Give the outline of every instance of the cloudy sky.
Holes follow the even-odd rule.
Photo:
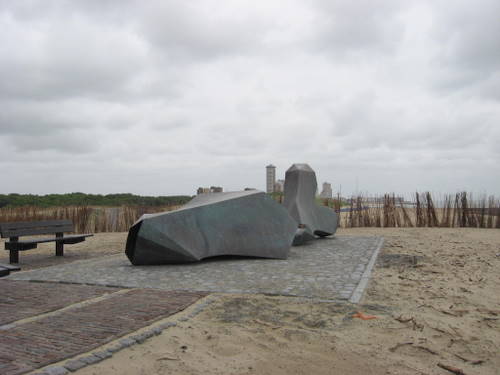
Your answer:
[[[280,178],[293,162],[306,162],[316,170],[318,182],[329,181],[346,195],[358,190],[371,193],[420,191],[451,192],[462,190],[500,195],[500,4],[499,0],[340,1],[336,0],[240,1],[202,0],[198,1],[0,0],[0,193],[128,192],[149,195],[193,194],[198,186],[221,185],[226,190],[240,190],[246,187],[265,188],[265,166],[273,162]]]

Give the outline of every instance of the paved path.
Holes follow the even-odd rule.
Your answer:
[[[2,320],[11,322],[0,326],[0,375],[13,375],[22,374],[47,365],[86,352],[138,329],[149,325],[157,320],[181,311],[207,294],[203,293],[164,291],[148,289],[121,290],[117,288],[110,288],[81,285],[70,285],[48,283],[36,284],[29,282],[19,282],[7,280],[0,280],[0,312],[7,306],[15,306],[17,313],[8,308],[8,314],[2,315]],[[36,292],[47,298],[32,298]],[[12,316],[19,317],[12,323]]]
[[[110,293],[120,289],[101,287],[92,287],[84,285],[75,285],[55,284],[52,286],[45,285],[41,283],[29,283],[21,281],[13,281],[2,279],[0,281],[0,327],[12,322],[60,309],[66,306]]]
[[[181,265],[143,266],[132,266],[125,256],[121,254],[97,259],[87,260],[30,271],[11,274],[8,279],[17,280],[60,281],[85,284],[110,285],[125,287],[151,288],[167,290],[182,290],[216,292],[251,293],[262,293],[310,297],[329,300],[350,299],[354,292],[358,295],[360,291],[357,287],[362,279],[367,279],[367,267],[381,244],[381,238],[375,237],[335,236],[335,237],[314,241],[304,246],[293,247],[288,260],[280,260],[245,258],[215,258],[196,263]]]

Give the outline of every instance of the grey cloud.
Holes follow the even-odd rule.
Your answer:
[[[24,135],[29,134],[33,136],[53,133],[65,128],[80,125],[74,121],[68,122],[63,113],[57,111],[56,106],[47,106],[39,102],[21,101],[9,101],[5,100],[0,102],[2,110],[0,113],[0,136],[7,134],[11,135],[18,134]]]
[[[483,82],[477,90],[479,95],[487,99],[495,100],[500,102],[500,70],[495,73],[496,74],[491,75],[487,81]]]
[[[487,85],[489,80],[500,73],[500,24],[497,19],[500,12],[500,2],[493,0],[482,0],[472,3],[466,1],[456,2],[450,7],[445,1],[435,4],[436,17],[432,34],[439,46],[439,51],[433,62],[436,69],[436,87],[442,89],[449,89],[453,90],[467,88],[483,82]],[[495,95],[489,95],[488,89],[479,89],[488,96],[495,98]]]
[[[333,124],[332,134],[336,137],[341,137],[347,143],[351,149],[371,147],[372,148],[378,147],[392,143],[404,142],[408,135],[407,125],[404,118],[404,111],[396,106],[384,103],[380,104],[376,93],[371,91],[359,93],[343,103],[340,103],[331,109],[332,122]]]
[[[494,120],[498,115],[498,111],[479,110],[467,106],[462,108],[454,107],[452,103],[445,100],[438,100],[434,103],[418,104],[417,116],[413,116],[413,112],[407,108],[382,102],[376,95],[370,92],[359,94],[331,111],[333,124],[332,135],[341,139],[341,147],[348,153],[367,154],[367,161],[371,164],[383,165],[387,162],[395,162],[398,158],[408,163],[423,163],[422,155],[430,155],[435,162],[443,162],[443,166],[451,159],[462,162],[462,158],[470,160],[475,157],[485,158],[491,154],[487,149],[494,138]],[[448,109],[453,107],[453,113]]]
[[[81,133],[64,131],[51,134],[25,135],[11,136],[9,143],[14,147],[17,152],[36,152],[45,151],[60,152],[73,155],[78,154],[87,154],[98,150],[98,141]]]
[[[240,124],[216,124],[205,127],[199,130],[201,136],[197,142],[197,146],[209,155],[215,157],[230,157],[237,160],[246,156],[264,152],[266,148],[271,141],[267,142],[261,137],[261,132],[257,127],[247,123],[243,128]],[[241,130],[246,128],[248,131]]]
[[[331,53],[340,58],[351,57],[363,55],[372,55],[393,53],[403,35],[404,26],[398,16],[403,7],[401,2],[395,1],[373,1],[369,0],[350,2],[336,0],[334,1],[313,1],[317,8],[316,16],[314,22],[316,33],[313,40],[308,42],[321,51]]]
[[[243,53],[257,42],[257,36],[253,35],[251,29],[244,28],[242,24],[237,22],[230,17],[218,17],[217,12],[204,14],[198,10],[198,5],[186,2],[184,6],[173,8],[171,2],[167,2],[165,7],[150,9],[146,15],[148,22],[144,22],[141,26],[149,40],[170,57],[168,61],[174,59],[188,59],[199,58],[204,59],[230,55],[236,52]]]
[[[43,101],[24,99],[18,99],[14,100],[0,100],[0,105],[2,109],[0,112],[0,135],[5,134],[49,134],[55,131],[87,129],[97,125],[101,118],[99,111],[99,103],[82,99],[76,100],[75,99],[51,101]],[[109,105],[107,109],[109,112]]]
[[[159,119],[155,118],[148,126],[151,131],[165,132],[169,132],[173,129],[181,129],[189,127],[190,125],[189,121],[184,119],[167,118]]]
[[[267,16],[265,7],[261,10],[257,7],[250,7],[242,11],[240,2],[231,2],[220,8],[216,0],[205,0],[194,3],[174,0],[132,1],[48,1],[43,3],[35,2],[28,5],[13,1],[3,8],[19,20],[30,22],[44,20],[53,24],[62,24],[68,17],[71,22],[103,26],[101,35],[106,37],[106,33],[117,29],[131,31],[168,55],[171,63],[173,59],[211,58],[236,53],[245,53],[261,44],[261,38],[273,23],[272,18]],[[106,30],[105,24],[112,26]]]
[[[147,46],[132,33],[122,30],[112,29],[104,25],[95,25],[90,20],[72,19],[51,19],[41,23],[21,22],[2,16],[0,24],[4,32],[0,39],[2,46],[0,64],[0,79],[3,83],[0,89],[0,97],[22,97],[42,99],[64,98],[70,96],[100,96],[105,97],[126,91],[128,82],[146,65]]]
[[[497,71],[500,66],[500,25],[498,18],[500,11],[500,2],[493,0],[480,0],[472,4],[466,1],[457,2],[451,7],[442,2],[438,8],[434,31],[442,47],[442,54],[443,62],[456,64],[467,70]]]

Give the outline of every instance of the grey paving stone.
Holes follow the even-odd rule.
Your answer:
[[[137,335],[131,336],[132,339],[139,343],[142,343],[149,338],[155,335],[154,334],[154,333],[150,331],[146,331],[142,333]]]
[[[81,361],[77,360],[70,360],[65,363],[64,366],[66,369],[73,372],[77,370],[86,366],[87,364]]]
[[[136,342],[137,341],[133,339],[129,337],[130,338],[126,338],[119,340],[119,342],[122,346],[123,347],[128,347],[135,344]]]
[[[78,359],[81,361],[87,364],[88,365],[100,362],[103,359],[94,355],[89,355]]]
[[[54,366],[44,369],[45,374],[46,372],[47,374],[48,375],[65,375],[69,373],[69,371],[65,368],[61,366]]]
[[[156,335],[160,335],[162,333],[163,329],[164,328],[158,327],[154,327],[156,328],[152,329],[153,334]]]
[[[107,350],[102,350],[104,351],[99,351],[91,353],[93,354],[93,355],[102,359],[104,359],[108,358],[112,356],[112,352],[111,352]]]
[[[117,345],[109,347],[109,348],[106,349],[112,353],[118,352],[119,351],[124,348],[121,344],[117,344]]]
[[[315,241],[299,247],[292,247],[288,260],[249,258],[234,258],[212,259],[192,264],[149,266],[132,266],[124,254],[76,262],[10,275],[9,280],[55,281],[109,285],[117,285],[125,287],[153,288],[167,290],[186,290],[216,292],[255,293],[309,297],[327,300],[348,299],[364,275],[364,271],[381,240],[377,237],[345,236],[336,236]]]
[[[163,329],[167,329],[167,328],[176,326],[178,324],[175,322],[166,322],[164,323],[163,323],[159,326]]]

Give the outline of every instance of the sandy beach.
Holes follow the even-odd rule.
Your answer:
[[[369,284],[360,304],[322,302],[303,298],[256,295],[215,294],[215,301],[199,314],[145,342],[116,353],[112,358],[78,371],[79,375],[102,374],[261,374],[451,374],[455,371],[467,374],[497,374],[500,365],[500,230],[417,228],[390,229],[340,229],[341,235],[376,235],[385,237],[385,244],[380,254]],[[69,247],[65,261],[121,252],[126,234],[98,234],[87,242]],[[43,247],[25,258],[34,269],[58,260],[51,255],[52,249]]]

